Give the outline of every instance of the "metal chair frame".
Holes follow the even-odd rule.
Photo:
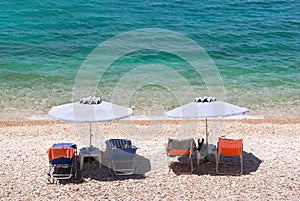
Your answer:
[[[76,179],[77,177],[77,164],[76,160],[77,154],[77,145],[72,143],[56,143],[58,144],[53,144],[52,147],[47,150],[48,155],[49,159],[49,166],[48,171],[49,181],[53,184],[54,180],[61,179],[61,180],[66,179],[70,179],[73,175]],[[55,155],[53,159],[50,152],[57,151],[61,153],[60,157],[55,157]],[[69,154],[71,154],[71,158],[70,156],[68,157]]]
[[[188,161],[185,163],[190,163],[191,171],[190,173],[193,173],[194,169],[193,166],[193,162],[192,155],[196,150],[196,145],[193,138],[185,139],[181,140],[175,139],[170,139],[169,137],[166,150],[167,154],[167,161],[169,169],[169,173],[171,169],[171,164],[169,158],[175,158],[186,156],[188,156]]]

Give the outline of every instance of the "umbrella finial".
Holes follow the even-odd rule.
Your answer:
[[[195,102],[198,103],[213,102],[217,101],[216,100],[216,98],[214,97],[209,96],[211,97],[204,96],[206,97],[201,98],[203,97],[201,97],[195,98]]]
[[[200,103],[198,102],[202,102],[202,97],[197,97],[199,98],[195,98],[195,102]]]
[[[84,98],[80,99],[80,103],[83,104],[90,104],[88,105],[96,104],[100,104],[102,101],[103,100],[99,97],[94,97],[96,96],[92,97],[91,96],[87,98]]]

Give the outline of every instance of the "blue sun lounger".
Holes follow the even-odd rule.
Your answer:
[[[56,143],[58,144],[53,144],[52,147],[47,150],[47,152],[49,160],[49,168],[48,170],[49,180],[52,184],[54,180],[55,179],[70,179],[73,175],[76,179],[77,173],[76,157],[77,153],[77,145],[72,143]]]
[[[136,154],[137,147],[133,146],[131,141],[127,139],[108,139],[110,140],[106,141],[107,149],[109,153],[111,169],[113,170],[114,174],[119,175],[129,175],[134,173],[134,161]]]

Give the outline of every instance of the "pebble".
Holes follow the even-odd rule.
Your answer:
[[[95,170],[88,168],[82,172],[82,179],[67,182],[62,181],[57,184],[48,184],[44,177],[48,166],[46,151],[52,144],[63,141],[74,142],[80,147],[86,146],[78,136],[76,126],[70,123],[66,124],[50,121],[10,121],[6,124],[1,120],[0,135],[0,148],[1,152],[0,159],[0,193],[1,199],[8,200],[119,200],[217,200],[289,200],[299,197],[300,187],[300,181],[299,160],[290,161],[299,158],[299,152],[298,148],[300,124],[297,120],[283,121],[285,120],[227,120],[224,124],[222,130],[226,137],[244,139],[244,176],[220,176],[215,174],[214,156],[210,157],[212,163],[200,164],[200,168],[195,167],[195,171],[192,175],[185,172],[168,172],[165,155],[163,151],[167,138],[175,138],[181,127],[180,121],[168,121],[162,123],[168,127],[167,132],[161,131],[161,125],[157,122],[153,123],[150,128],[148,123],[144,121],[126,124],[126,121],[99,124],[101,136],[107,139],[124,137],[133,140],[133,144],[139,147],[137,154],[143,158],[145,162],[150,159],[150,169],[145,172],[144,177],[120,177],[110,176],[104,164],[102,169]],[[94,135],[96,144],[102,145],[103,140],[97,140],[97,131]],[[185,132],[194,133],[193,126],[187,126]],[[199,124],[199,131],[205,131],[204,125]],[[119,127],[130,132],[120,132]],[[200,133],[195,133],[195,138],[200,137]],[[151,165],[154,160],[155,166]]]

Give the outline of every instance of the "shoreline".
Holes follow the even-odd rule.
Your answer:
[[[253,109],[248,107],[249,111],[244,115],[225,117],[225,119],[300,119],[300,105],[295,104],[293,105],[288,105],[285,107],[262,107]],[[0,120],[20,119],[39,120],[52,120],[47,116],[48,110],[27,110],[11,108],[7,108],[3,109],[0,109]],[[145,110],[134,109],[134,115],[130,117],[130,119],[137,120],[164,120],[168,119],[164,114],[169,110],[165,109],[157,109],[153,108],[149,110],[145,109]]]
[[[236,122],[250,124],[262,124],[266,123],[271,124],[300,124],[300,118],[245,118],[228,118],[226,119],[208,119],[208,121],[215,121],[232,122]],[[71,122],[63,122],[55,120],[47,119],[31,119],[21,118],[18,118],[14,119],[0,119],[0,126],[3,127],[20,126],[39,125],[70,124],[74,124]],[[205,122],[205,119],[183,119],[185,120],[177,119],[122,119],[122,120],[106,122],[99,122],[94,124],[106,124],[123,123],[127,123],[132,122],[135,124],[142,124],[140,125],[148,124],[151,122],[158,123],[163,122],[173,124],[180,124],[183,122]]]

